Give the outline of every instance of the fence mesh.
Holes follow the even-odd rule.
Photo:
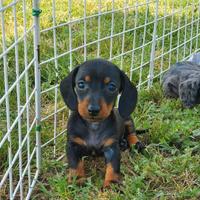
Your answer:
[[[5,1],[0,0],[1,37],[0,48],[0,132],[0,198],[11,199],[18,198],[22,199],[29,198],[38,177],[40,167],[40,159],[59,159],[63,157],[65,142],[65,129],[68,113],[61,99],[58,86],[61,79],[78,64],[88,59],[99,57],[112,61],[128,74],[131,80],[137,85],[138,89],[151,87],[154,81],[160,81],[162,74],[175,62],[186,59],[193,53],[198,51],[200,47],[199,27],[200,19],[200,0],[186,0],[182,1],[168,0],[112,0],[108,1],[94,0],[80,1],[65,0],[39,1],[33,0],[33,2],[24,0]],[[40,144],[40,120],[42,127]],[[42,11],[39,17],[39,7]],[[43,152],[40,154],[40,147]]]

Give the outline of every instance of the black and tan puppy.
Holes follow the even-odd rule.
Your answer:
[[[163,78],[163,82],[162,82],[164,94],[168,97],[179,98],[183,102],[183,106],[186,107],[190,108],[198,104],[200,104],[200,65],[197,64],[193,62],[188,61],[185,61],[174,64],[164,75]]]
[[[119,181],[120,167],[120,142],[126,140],[129,146],[134,145],[138,150],[142,150],[144,146],[137,138],[133,122],[130,116],[136,106],[137,100],[137,91],[135,86],[130,81],[127,76],[112,63],[101,59],[96,59],[94,60],[87,61],[77,67],[65,78],[61,82],[60,88],[62,96],[67,106],[73,111],[68,121],[67,129],[68,135],[67,150],[67,154],[69,165],[69,171],[68,182],[72,181],[72,177],[76,176],[80,182],[85,175],[82,157],[89,155],[101,155],[105,157],[106,165],[106,171],[104,184],[104,188],[110,185],[110,183]],[[119,93],[121,93],[118,110],[114,109],[115,102]]]

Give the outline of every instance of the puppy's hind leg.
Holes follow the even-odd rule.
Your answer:
[[[136,149],[140,152],[145,148],[143,143],[140,141],[139,140],[137,136],[136,137],[136,132],[135,128],[134,123],[131,117],[129,117],[125,122],[125,136],[127,139],[128,143],[130,147],[134,145],[135,145]]]

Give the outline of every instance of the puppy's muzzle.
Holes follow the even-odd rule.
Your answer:
[[[88,108],[88,112],[90,116],[97,116],[99,114],[100,110],[100,106],[98,105],[89,105]]]

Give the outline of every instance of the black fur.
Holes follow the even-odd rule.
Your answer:
[[[105,60],[99,59],[92,60],[87,61],[77,67],[65,78],[61,82],[60,88],[64,101],[69,108],[73,111],[69,118],[67,128],[68,135],[67,150],[67,155],[70,169],[78,170],[79,161],[80,162],[83,156],[94,155],[100,155],[105,157],[106,164],[110,163],[115,173],[119,175],[120,169],[120,148],[125,149],[129,147],[127,139],[130,134],[134,134],[136,133],[134,125],[130,115],[136,107],[137,99],[137,92],[136,88],[122,71],[115,65]],[[119,93],[121,93],[118,110],[114,108],[115,102]],[[138,141],[136,147],[140,152],[144,147],[142,143]],[[99,108],[99,111],[94,114],[89,112],[89,108]],[[122,145],[122,141],[127,144]]]

